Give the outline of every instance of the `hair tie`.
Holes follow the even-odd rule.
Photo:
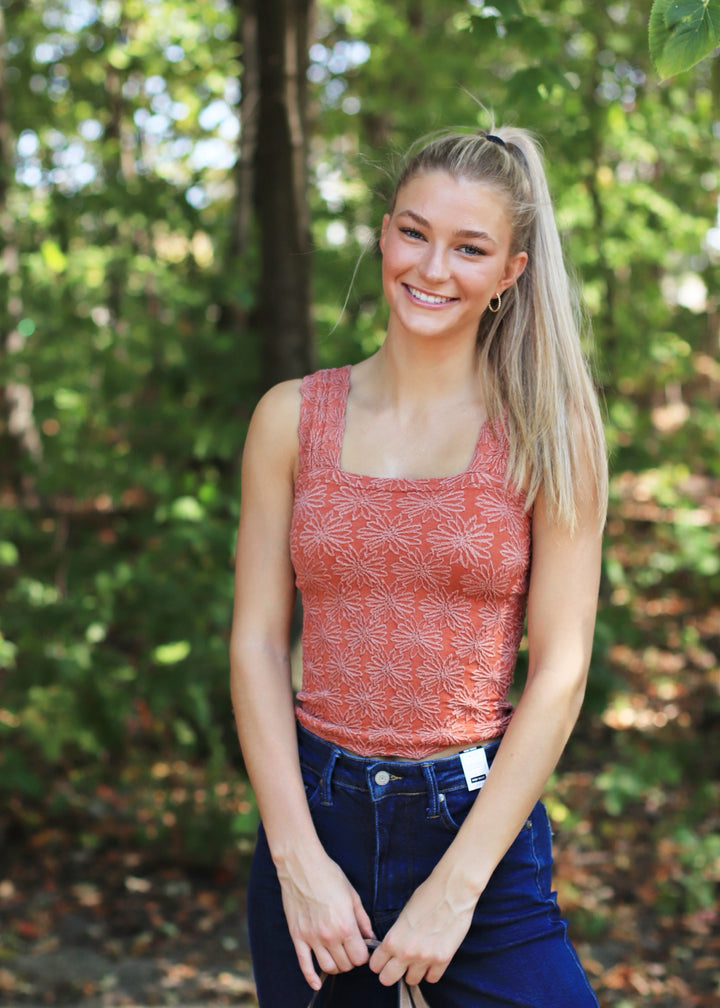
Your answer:
[[[501,137],[491,134],[484,134],[485,139],[502,147],[506,148],[507,146],[505,142]]]

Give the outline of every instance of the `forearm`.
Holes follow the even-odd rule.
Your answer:
[[[554,673],[548,670],[530,677],[493,762],[484,787],[478,794],[472,809],[437,870],[447,875],[448,884],[474,903],[479,898],[495,868],[510,846],[542,793],[561,755],[581,707],[586,678],[584,674]]]
[[[567,680],[547,673],[531,677],[490,769],[484,787],[479,791],[468,816],[444,855],[426,880],[415,891],[396,922],[373,955],[370,964],[383,983],[392,983],[406,971],[408,982],[437,981],[462,942],[470,926],[475,908],[494,870],[516,837],[538,798],[561,752],[579,709],[582,691],[579,680],[575,689],[566,688]]]
[[[255,795],[272,856],[277,864],[319,845],[308,808],[299,765],[294,707],[288,654],[274,653],[258,644],[233,642],[231,649],[231,693],[238,734],[249,779]]]
[[[602,537],[593,500],[584,500],[577,529],[573,534],[549,521],[542,497],[536,501],[533,516],[533,555],[528,596],[527,623],[529,670],[526,686],[494,760],[486,782],[449,851],[444,869],[460,873],[470,893],[478,897],[543,791],[577,719],[583,699],[592,650],[598,595]]]
[[[321,970],[328,972],[346,971],[367,961],[368,955],[364,939],[373,936],[372,925],[359,897],[341,870],[329,857],[320,843],[311,818],[300,769],[288,656],[265,654],[263,648],[243,647],[235,643],[231,647],[231,690],[241,744],[249,777],[255,792],[270,850],[282,889],[283,906],[300,967],[308,983],[315,989],[320,989],[321,981],[313,961],[313,953]]]

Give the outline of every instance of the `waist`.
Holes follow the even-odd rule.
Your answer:
[[[459,755],[461,752],[476,748],[487,748],[495,743],[499,744],[503,737],[499,736],[493,738],[481,740],[460,745],[450,746],[416,759],[390,754],[379,754],[365,757],[349,748],[345,747],[339,747],[349,755],[359,759],[364,759],[374,762],[379,761],[417,763],[432,762]]]
[[[325,740],[314,734],[298,723],[297,727],[301,763],[320,776],[331,776],[335,783],[351,789],[373,791],[375,784],[382,784],[383,790],[411,792],[424,789],[430,774],[441,792],[467,788],[467,780],[460,753],[472,749],[483,749],[490,765],[502,740],[496,739],[446,754],[442,753],[417,760],[383,756],[361,756]]]

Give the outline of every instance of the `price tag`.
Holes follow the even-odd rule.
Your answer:
[[[467,785],[468,790],[472,791],[482,788],[486,780],[489,768],[486,754],[484,748],[477,748],[464,751],[459,754]]]

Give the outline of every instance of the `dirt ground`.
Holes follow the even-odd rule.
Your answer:
[[[215,869],[186,865],[109,842],[90,853],[82,843],[68,847],[70,836],[56,827],[21,843],[6,830],[0,875],[0,1005],[16,1008],[44,1008],[49,1005],[101,1008],[252,1006],[256,1004],[249,963],[244,898],[247,858]],[[720,950],[716,913],[707,912],[671,920],[655,917],[644,890],[643,851],[624,852],[614,844],[615,864],[609,851],[597,846],[589,832],[573,830],[573,836],[556,836],[557,882],[584,962],[604,1008],[702,1008],[717,1004]]]
[[[105,1008],[145,1006],[255,1005],[245,927],[244,878],[233,878],[225,867],[217,872],[145,859],[137,852],[119,849],[88,857],[82,852],[51,869],[46,848],[41,862],[32,864],[32,850],[18,851],[0,885],[0,1006],[35,1006],[66,1005],[81,1008]]]

